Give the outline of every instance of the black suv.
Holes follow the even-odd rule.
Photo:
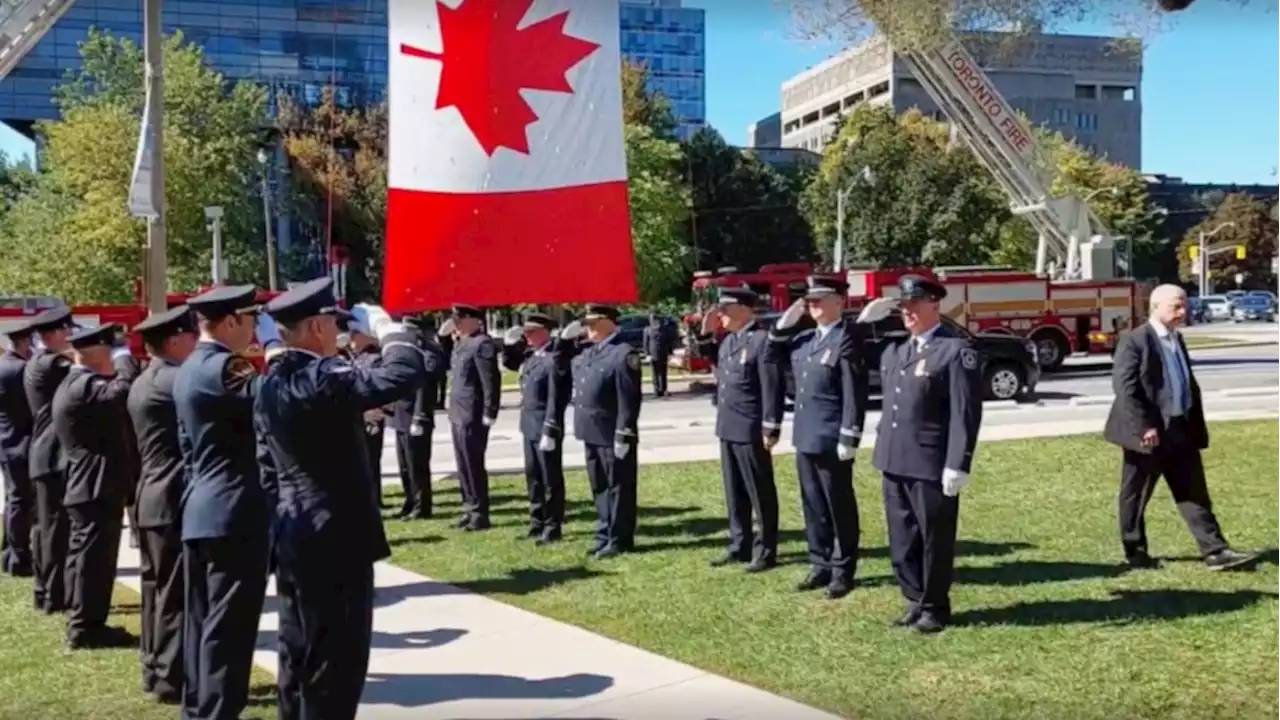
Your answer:
[[[980,354],[985,398],[993,400],[1019,400],[1033,398],[1040,371],[1034,348],[1030,342],[1015,336],[996,333],[972,333],[944,316],[943,321],[957,335],[969,338]],[[860,326],[867,348],[870,381],[873,394],[878,394],[880,383],[878,368],[880,355],[889,343],[908,334],[904,327],[899,313],[895,313],[869,326]],[[789,367],[786,373],[786,390],[788,401],[794,398],[793,380]],[[767,327],[778,320],[779,313],[762,314],[759,319]],[[805,328],[813,323],[807,315],[801,318],[800,327]]]

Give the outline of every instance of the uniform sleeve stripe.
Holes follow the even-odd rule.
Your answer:
[[[771,422],[762,422],[762,428],[773,430],[781,428],[781,423]]]
[[[855,438],[860,438],[862,434],[861,430],[855,429],[840,428],[839,433],[841,436]]]

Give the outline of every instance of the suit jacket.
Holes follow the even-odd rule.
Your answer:
[[[1146,324],[1122,337],[1115,353],[1113,367],[1113,387],[1115,398],[1104,427],[1104,437],[1107,441],[1133,451],[1149,453],[1154,449],[1142,446],[1141,437],[1147,429],[1156,428],[1163,436],[1168,427],[1173,405],[1172,392],[1165,377],[1164,362],[1159,338],[1154,327]],[[1188,427],[1188,439],[1198,449],[1207,448],[1209,441],[1200,392],[1184,342],[1179,334],[1178,345],[1187,366],[1190,398],[1190,405],[1185,417]]]

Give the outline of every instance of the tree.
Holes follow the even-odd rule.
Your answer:
[[[127,215],[127,197],[145,94],[142,51],[133,41],[94,31],[81,46],[82,66],[58,91],[55,100],[63,119],[38,126],[45,138],[40,171],[29,188],[14,202],[7,222],[0,229],[0,285],[10,292],[57,295],[71,302],[130,302],[142,270],[145,223]],[[206,65],[201,50],[176,34],[164,40],[166,207],[169,290],[190,291],[209,280],[212,249],[203,208],[213,204],[224,208],[224,253],[234,278],[257,283],[264,276],[262,220],[258,208],[255,157],[265,116],[265,92],[251,83],[230,84]]]
[[[1146,182],[1137,171],[1093,156],[1060,133],[1037,127],[1032,129],[1039,144],[1046,167],[1041,168],[1050,183],[1049,192],[1054,196],[1073,194],[1088,201],[1089,206],[1116,240],[1118,256],[1131,255],[1133,276],[1140,277],[1161,277],[1160,247],[1153,240],[1158,218],[1151,211],[1148,201]],[[993,262],[1023,269],[1033,269],[1038,241],[1036,232],[1024,218],[1011,218],[1002,229],[1000,241],[992,256]]]
[[[754,269],[766,263],[809,260],[815,254],[810,229],[798,209],[800,187],[789,178],[755,157],[727,144],[719,133],[708,126],[697,131],[685,144],[686,172],[685,181],[691,189],[694,216],[691,225],[696,267],[712,268],[728,265]]]
[[[646,65],[624,60],[622,64],[621,77],[623,104],[623,119],[625,125],[644,125],[651,129],[655,137],[666,139],[673,139],[677,124],[670,103],[665,97],[650,88],[648,72]]]
[[[333,244],[346,249],[348,261],[347,294],[350,299],[380,299],[384,252],[387,186],[387,109],[385,103],[358,109],[350,109],[339,106],[331,89],[326,88],[319,104],[311,108],[300,105],[287,96],[280,96],[277,125],[290,163],[293,192],[289,193],[291,212],[319,245]]]
[[[994,246],[1001,223],[1008,217],[1007,202],[969,152],[959,148],[949,149],[947,128],[912,110],[898,119],[890,109],[863,105],[844,118],[836,136],[826,149],[818,171],[802,196],[801,207],[814,231],[822,258],[830,260],[836,234],[837,192],[846,193],[844,235],[846,261],[891,266],[970,264],[985,262]]]
[[[1271,263],[1277,252],[1278,225],[1275,214],[1275,205],[1271,206],[1245,193],[1233,193],[1226,196],[1211,215],[1190,230],[1181,242],[1179,252],[1181,277],[1188,280],[1192,279],[1190,247],[1198,247],[1201,233],[1209,234],[1220,228],[1209,242],[1210,250],[1224,250],[1210,253],[1210,291],[1223,287],[1235,289],[1235,274],[1243,275],[1243,287],[1270,289],[1277,282]],[[1235,247],[1245,247],[1245,259],[1238,259]],[[1222,228],[1227,223],[1233,224]]]
[[[651,126],[632,124],[624,128],[627,157],[633,242],[636,257],[639,294],[642,302],[650,303],[676,295],[688,294],[692,258],[688,242],[689,193],[681,184],[678,170],[682,156],[679,144],[655,135]]]

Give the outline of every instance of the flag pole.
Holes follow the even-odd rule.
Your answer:
[[[167,259],[164,190],[165,183],[163,149],[163,87],[162,64],[163,47],[162,0],[144,0],[144,39],[147,85],[144,130],[149,136],[141,139],[152,148],[148,193],[154,205],[154,213],[147,218],[147,234],[146,303],[150,313],[163,312],[167,305]]]

